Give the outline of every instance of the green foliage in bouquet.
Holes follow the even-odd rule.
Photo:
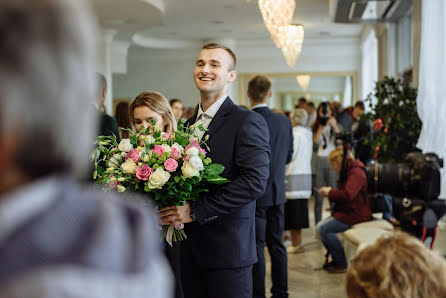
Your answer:
[[[418,116],[416,104],[417,90],[399,80],[392,79],[386,76],[383,80],[376,82],[375,91],[373,95],[370,93],[366,100],[372,110],[371,112],[361,116],[373,122],[373,133],[368,136],[364,143],[371,147],[373,158],[380,162],[401,162],[406,154],[410,152],[417,151],[416,145],[421,129],[421,122]],[[373,105],[373,96],[377,99],[376,105]]]

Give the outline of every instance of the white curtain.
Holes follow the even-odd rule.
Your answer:
[[[446,200],[446,122],[445,118],[446,112],[446,23],[445,19],[446,13],[446,1],[442,0],[428,0],[422,2],[422,26],[420,56],[420,64],[418,96],[417,100],[418,114],[422,122],[422,128],[417,147],[421,149],[424,153],[429,152],[433,152],[443,158],[445,162],[442,172],[442,187],[440,197]]]
[[[347,107],[353,104],[352,95],[352,85],[351,78],[350,76],[346,76],[345,79],[345,83],[343,97],[343,101],[342,103],[343,107]]]
[[[374,92],[375,83],[378,79],[378,47],[376,35],[374,30],[372,29],[364,39],[361,45],[362,61],[361,78],[362,76],[361,85],[362,90],[362,94],[361,100],[365,100],[368,94]],[[368,105],[366,105],[366,111],[369,111]]]

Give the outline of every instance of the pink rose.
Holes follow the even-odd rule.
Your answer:
[[[190,141],[190,145],[189,143],[188,148],[189,146],[193,146],[195,147],[199,146],[199,141],[195,139],[191,139]]]
[[[153,154],[157,153],[160,158],[163,154],[165,150],[163,146],[159,145],[155,145],[154,149],[152,151]]]
[[[142,166],[138,166],[136,170],[136,175],[138,179],[145,181],[147,181],[150,176],[153,172],[154,170],[147,165],[148,164],[143,164]]]
[[[115,188],[119,185],[119,182],[117,181],[113,181],[109,182],[107,185],[106,183],[106,187],[110,187]],[[113,178],[114,177],[112,173],[110,176],[110,178]]]
[[[173,139],[173,135],[169,133],[165,133],[163,136],[163,138],[168,139],[174,140]]]
[[[179,160],[177,159],[181,158],[182,154],[181,156],[181,152],[178,148],[172,147],[171,152],[171,157],[176,160]]]
[[[164,162],[164,166],[166,170],[166,171],[170,172],[174,172],[177,168],[178,167],[178,163],[175,159],[169,158]]]
[[[204,149],[199,146],[197,148],[199,149],[200,153],[202,153],[205,157],[207,152],[204,150]]]
[[[127,155],[125,160],[131,159],[136,163],[140,162],[141,160],[141,158],[138,150],[136,149],[132,149],[134,150],[130,150]]]

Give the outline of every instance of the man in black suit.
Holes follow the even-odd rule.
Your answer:
[[[98,109],[99,117],[99,130],[98,135],[115,135],[119,144],[120,140],[120,136],[117,122],[115,118],[109,115],[104,112],[100,111],[101,105],[102,107],[106,98],[107,90],[107,81],[104,75],[97,73],[97,75],[99,90],[96,104]]]
[[[228,179],[229,183],[218,186],[210,186],[210,191],[201,195],[198,201],[172,208],[162,212],[161,217],[165,222],[186,223],[185,228],[188,239],[182,242],[181,250],[182,266],[182,281],[185,298],[231,298],[252,297],[252,265],[257,262],[255,242],[255,201],[263,195],[269,174],[269,138],[267,125],[262,117],[258,114],[235,105],[227,95],[228,85],[236,79],[236,57],[228,47],[213,43],[204,46],[197,58],[194,73],[195,83],[200,92],[201,100],[198,111],[192,118],[188,120],[188,124],[202,125],[209,130],[199,137],[203,139],[209,136],[207,143],[210,149],[208,156],[215,162],[226,166],[222,176]]]
[[[286,250],[282,242],[282,237],[284,226],[284,206],[286,201],[285,192],[285,165],[291,161],[293,152],[293,141],[292,126],[290,120],[284,116],[272,112],[267,106],[267,102],[271,95],[271,82],[265,76],[256,76],[249,82],[248,91],[248,96],[250,100],[252,110],[260,114],[265,119],[269,129],[271,154],[270,173],[265,193],[261,198],[257,200],[255,220],[256,228],[256,240],[258,263],[253,266],[253,273],[254,297],[265,297],[265,266],[264,247],[266,242],[271,259],[272,287],[271,292],[273,297],[288,297],[287,284],[287,257]]]

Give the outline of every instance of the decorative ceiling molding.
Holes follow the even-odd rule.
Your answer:
[[[198,49],[203,45],[203,41],[177,40],[179,39],[167,39],[152,37],[147,37],[137,33],[132,36],[133,43],[139,46],[147,48],[158,49],[193,49],[197,48]]]
[[[129,40],[134,33],[161,24],[165,14],[165,0],[91,0],[92,7],[95,11],[99,23],[103,28],[115,30],[117,33],[115,38],[121,40]]]

